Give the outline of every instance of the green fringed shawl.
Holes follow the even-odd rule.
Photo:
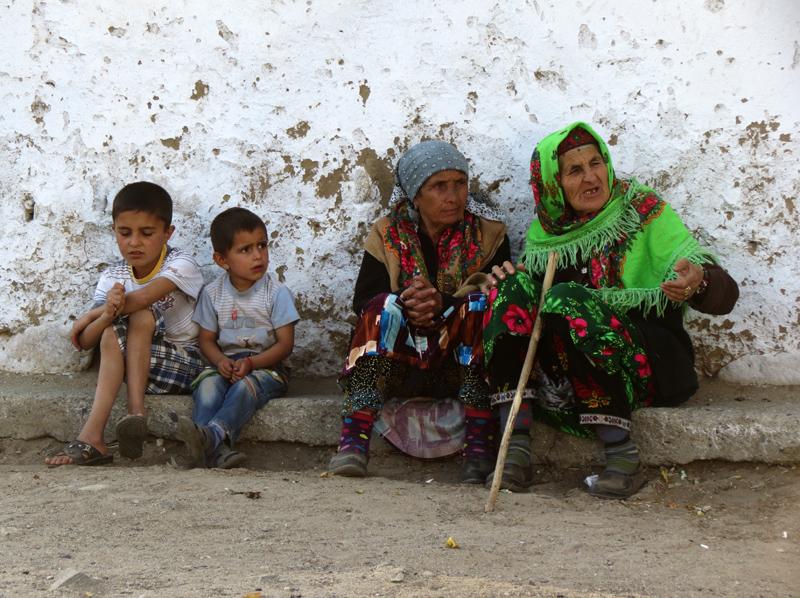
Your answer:
[[[548,136],[537,145],[531,161],[531,179],[538,216],[529,227],[523,259],[529,272],[539,275],[545,271],[549,250],[558,250],[560,267],[587,263],[591,269],[591,280],[599,289],[592,289],[604,301],[623,312],[639,307],[646,313],[654,308],[662,316],[669,302],[659,285],[676,277],[673,267],[682,257],[698,265],[717,261],[716,257],[697,243],[673,209],[651,189],[633,179],[616,179],[606,144],[586,123],[577,122]],[[598,212],[579,218],[565,200],[560,181],[557,152],[558,146],[576,126],[583,127],[594,137],[608,169],[611,196],[606,205]]]

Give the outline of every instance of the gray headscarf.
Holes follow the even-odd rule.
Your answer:
[[[403,154],[397,164],[395,171],[395,185],[390,202],[390,208],[404,202],[408,203],[409,215],[416,222],[420,215],[414,208],[413,200],[426,180],[432,175],[445,170],[458,170],[469,176],[469,170],[466,157],[452,145],[440,140],[428,140],[415,145]],[[469,193],[465,209],[474,214],[492,220],[499,221],[501,217],[495,203],[485,194]]]

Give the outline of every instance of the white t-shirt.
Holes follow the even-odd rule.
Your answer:
[[[275,330],[283,326],[297,322],[300,318],[296,310],[293,298],[289,290],[269,272],[244,292],[240,292],[231,285],[229,275],[225,273],[209,284],[203,289],[194,314],[194,321],[204,329],[217,334],[217,342],[224,355],[231,356],[241,353],[257,354],[267,350],[277,342]],[[291,367],[289,360],[285,359],[282,363],[286,368]]]
[[[94,306],[105,304],[106,294],[116,283],[122,283],[127,293],[143,288],[159,277],[166,278],[178,285],[176,289],[152,304],[163,314],[166,326],[165,339],[178,345],[198,345],[199,327],[192,319],[196,303],[204,283],[203,277],[196,262],[191,255],[178,248],[168,247],[164,260],[157,274],[145,283],[136,282],[130,265],[124,259],[113,264],[102,273],[98,282],[94,297]]]

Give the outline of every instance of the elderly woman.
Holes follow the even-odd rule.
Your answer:
[[[460,482],[483,483],[494,466],[492,434],[494,426],[483,364],[482,325],[486,299],[479,289],[493,269],[511,258],[506,229],[487,196],[468,192],[468,166],[466,158],[454,147],[442,141],[427,141],[410,148],[397,163],[390,215],[377,221],[367,239],[364,256],[355,289],[353,307],[359,318],[339,383],[344,392],[342,435],[337,453],[331,460],[329,471],[338,475],[366,476],[371,435],[376,416],[387,399],[398,396],[453,397],[464,403],[466,410],[466,428]]]
[[[502,427],[506,425],[540,296],[542,278],[550,249],[561,254],[554,282],[541,309],[544,327],[537,353],[538,367],[534,367],[514,427],[501,487],[517,490],[531,485],[530,425],[533,418],[573,435],[600,439],[605,445],[606,467],[588,491],[597,497],[623,499],[635,494],[645,482],[637,449],[630,438],[632,410],[644,406],[674,406],[688,399],[698,388],[692,344],[682,322],[688,307],[709,314],[729,314],[738,298],[738,287],[712,254],[698,244],[669,205],[652,190],[636,181],[616,178],[606,144],[587,124],[578,122],[545,138],[533,151],[531,177],[538,217],[530,226],[521,265],[515,268],[509,263],[493,271],[498,283],[490,293],[484,334],[486,362],[492,390],[492,405],[499,408]]]

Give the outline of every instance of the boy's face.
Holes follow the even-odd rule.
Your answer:
[[[224,255],[216,251],[213,256],[216,263],[222,268],[228,271],[232,285],[239,291],[243,291],[249,288],[265,274],[269,263],[267,235],[265,229],[259,228],[252,231],[240,231],[234,234],[232,246]]]
[[[132,266],[135,278],[143,278],[149,275],[158,263],[162,250],[174,231],[174,226],[166,226],[165,222],[152,214],[136,211],[125,211],[118,215],[112,226],[121,255]]]

